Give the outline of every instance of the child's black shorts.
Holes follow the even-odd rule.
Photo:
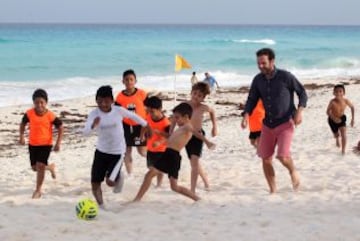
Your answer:
[[[147,166],[148,168],[155,165],[154,164],[154,163],[159,160],[164,153],[165,152],[155,152],[147,151]]]
[[[146,146],[146,141],[142,142],[138,142],[134,140],[137,138],[140,139],[140,135],[142,126],[140,125],[131,126],[127,124],[123,123],[124,134],[127,147],[128,146]]]
[[[178,151],[168,148],[167,148],[159,160],[154,163],[154,167],[158,170],[162,172],[167,173],[169,178],[172,177],[176,179],[178,179],[178,174],[180,169],[181,163],[181,157]]]
[[[120,154],[118,155],[109,154],[101,152],[99,150],[95,150],[94,158],[91,171],[91,182],[100,183],[104,180],[105,176],[108,177],[110,176],[114,168],[122,156]],[[116,178],[118,178],[120,171],[117,174]]]
[[[46,165],[48,165],[48,161],[52,147],[51,145],[39,146],[37,146],[29,145],[29,150],[30,162],[31,166],[37,165],[36,164],[36,162],[40,162]]]

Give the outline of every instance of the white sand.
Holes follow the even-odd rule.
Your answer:
[[[295,162],[301,176],[301,189],[297,194],[292,191],[289,175],[279,162],[275,160],[275,167],[279,192],[274,195],[269,195],[260,160],[256,155],[248,140],[248,130],[240,130],[240,112],[233,103],[245,102],[246,94],[237,93],[219,94],[215,97],[211,97],[206,101],[215,108],[218,116],[219,136],[215,138],[218,148],[214,151],[204,150],[202,162],[208,173],[211,184],[211,192],[204,191],[200,181],[198,194],[202,197],[202,201],[196,203],[170,191],[167,180],[161,189],[151,188],[140,204],[123,205],[135,196],[146,170],[145,160],[135,153],[134,175],[126,179],[123,193],[113,194],[111,189],[103,185],[105,203],[110,211],[100,211],[96,220],[88,222],[76,219],[75,206],[78,200],[85,197],[92,197],[90,186],[90,170],[94,152],[95,136],[86,139],[74,133],[83,123],[75,123],[74,119],[82,120],[85,118],[67,115],[65,120],[72,119],[72,123],[65,122],[67,129],[61,152],[51,154],[50,162],[55,162],[57,166],[57,181],[52,180],[48,172],[44,185],[44,196],[39,200],[32,200],[31,196],[35,185],[35,173],[30,170],[26,146],[17,146],[18,123],[28,106],[10,107],[0,109],[1,116],[0,129],[0,160],[1,164],[0,187],[0,240],[26,241],[31,240],[50,240],[54,241],[71,240],[102,240],[106,241],[121,240],[256,240],[360,240],[360,157],[352,153],[351,149],[360,139],[359,130],[360,122],[356,122],[354,128],[348,128],[348,150],[346,155],[342,156],[337,148],[327,123],[325,113],[328,102],[332,97],[331,87],[308,91],[309,99],[308,106],[304,113],[303,124],[296,129],[292,151]],[[49,108],[57,113],[64,111],[72,113],[87,114],[94,102],[94,97],[63,102],[57,107],[50,104]],[[346,86],[346,96],[354,103],[356,111],[360,110],[360,85]],[[190,186],[190,171],[189,162],[184,152],[179,181],[182,185]],[[232,102],[227,105],[215,104],[215,100]],[[164,104],[169,111],[173,105],[173,101],[168,101]],[[209,122],[205,122],[205,131],[210,132]]]

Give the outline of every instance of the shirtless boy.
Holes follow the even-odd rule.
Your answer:
[[[143,182],[136,196],[133,201],[140,201],[146,192],[149,188],[151,184],[152,179],[156,176],[161,172],[167,173],[170,181],[170,185],[172,190],[189,198],[195,201],[200,199],[195,193],[186,188],[182,186],[178,185],[177,180],[181,162],[181,158],[180,153],[181,150],[191,138],[193,130],[190,119],[192,114],[192,109],[190,105],[186,103],[181,103],[173,109],[173,117],[175,122],[179,127],[172,133],[167,142],[167,148],[164,153],[160,159],[155,161],[153,165],[146,174]]]
[[[354,125],[354,107],[350,101],[344,97],[345,93],[345,89],[344,85],[334,85],[333,95],[336,96],[329,103],[327,108],[328,122],[336,140],[336,146],[341,148],[343,154],[345,154],[347,138],[346,140],[346,116],[344,113],[347,106],[351,108],[351,120],[350,124],[352,128]],[[341,145],[339,139],[339,138],[341,135]]]

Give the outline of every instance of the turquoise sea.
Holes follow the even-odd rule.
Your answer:
[[[360,74],[360,26],[269,26],[247,25],[115,25],[39,24],[0,24],[0,106],[30,103],[33,90],[40,87],[48,90],[51,101],[93,95],[98,86],[105,84],[112,84],[116,90],[122,89],[121,80],[122,71],[132,67],[137,73],[139,86],[152,89],[169,90],[173,89],[174,74],[174,56],[179,53],[192,65],[193,69],[181,71],[176,74],[176,87],[183,89],[189,88],[191,71],[196,71],[201,80],[205,71],[210,72],[217,80],[221,86],[239,86],[249,84],[252,78],[257,72],[255,53],[261,47],[272,47],[276,52],[276,63],[278,67],[290,70],[300,79],[312,79],[319,81],[323,77],[346,77]]]

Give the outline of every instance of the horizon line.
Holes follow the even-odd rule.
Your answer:
[[[130,23],[102,22],[0,22],[0,25],[10,24],[27,25],[127,25],[156,26],[154,25],[161,26],[280,26],[278,27],[285,26],[283,27],[290,26],[317,27],[326,26],[330,27],[332,26],[336,27],[341,26],[348,27],[353,27],[360,26],[360,24],[308,24],[294,23],[290,24],[274,23],[271,24],[267,23],[213,23]]]

